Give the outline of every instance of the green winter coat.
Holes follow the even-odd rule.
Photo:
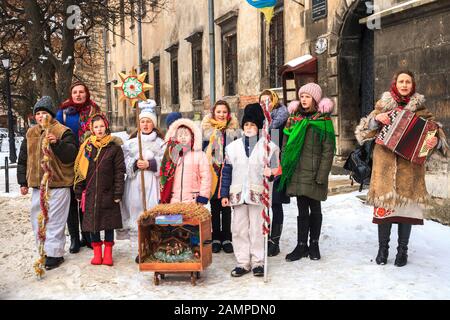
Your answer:
[[[323,139],[320,143],[320,135],[309,126],[306,130],[306,135],[305,140],[301,154],[291,181],[287,187],[287,194],[290,196],[306,196],[312,199],[320,201],[324,201],[327,199],[328,187],[328,177],[332,166],[334,154],[334,143],[328,139]]]

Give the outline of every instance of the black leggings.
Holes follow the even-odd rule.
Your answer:
[[[308,229],[309,231],[311,240],[319,240],[321,229],[322,221],[321,202],[310,198],[305,196],[298,196],[297,199],[297,205],[299,214],[298,216],[299,222],[302,226],[302,230],[305,230],[302,234],[302,242],[306,243],[308,236]]]
[[[272,219],[272,223],[275,224],[283,224],[284,218],[284,216],[283,207],[281,203],[273,203],[272,206],[272,212],[273,214]]]
[[[105,230],[104,233],[105,233],[104,237],[104,241],[107,242],[113,242],[114,240],[114,229],[110,230]],[[101,240],[100,236],[100,232],[95,232],[97,233],[91,233],[91,241],[94,242],[100,242]]]
[[[231,229],[231,207],[222,207],[221,203],[221,199],[211,199],[210,202],[211,206],[212,222],[212,239],[217,240],[222,242],[227,240],[230,241],[232,240]]]

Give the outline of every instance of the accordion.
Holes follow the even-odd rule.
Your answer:
[[[426,143],[430,139],[435,136],[438,128],[437,124],[433,121],[429,121],[417,116],[412,112],[398,108],[391,111],[389,115],[391,122],[389,125],[384,125],[375,140],[376,143],[384,146],[401,157],[416,164],[423,164],[426,160],[429,150]]]

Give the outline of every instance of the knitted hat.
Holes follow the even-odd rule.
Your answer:
[[[322,90],[320,86],[318,84],[314,83],[308,83],[300,88],[298,94],[300,99],[301,94],[304,93],[311,95],[315,101],[318,106],[322,98]]]
[[[54,105],[51,97],[49,96],[44,96],[38,101],[37,101],[33,108],[33,112],[34,116],[38,111],[45,111],[49,113],[54,118],[55,116]]]
[[[172,112],[168,114],[165,121],[166,121],[166,127],[169,128],[171,124],[177,120],[182,118],[182,114],[179,112]]]
[[[139,102],[138,106],[141,110],[140,114],[139,115],[139,120],[143,119],[144,118],[148,118],[152,121],[154,126],[157,126],[157,117],[154,108],[156,107],[156,103],[154,100],[148,99],[149,100]]]
[[[241,123],[241,127],[243,128],[245,123],[247,122],[251,122],[255,124],[258,128],[258,129],[262,129],[263,127],[264,122],[265,118],[262,108],[259,103],[252,103],[254,104],[249,104],[245,107],[244,112],[244,114]]]

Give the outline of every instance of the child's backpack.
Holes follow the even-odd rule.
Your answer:
[[[359,192],[361,192],[364,185],[369,185],[371,176],[372,166],[372,155],[375,142],[372,140],[370,141],[366,141],[363,145],[359,146],[353,151],[350,154],[345,163],[343,168],[350,171],[350,176],[353,186],[353,180],[360,184]]]

